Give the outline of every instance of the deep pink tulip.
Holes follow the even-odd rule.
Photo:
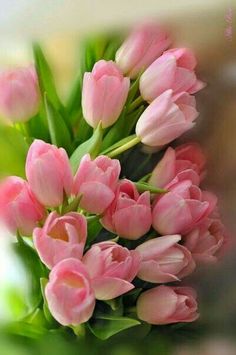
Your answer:
[[[162,146],[172,141],[194,126],[194,120],[198,117],[198,113],[196,110],[196,105],[195,98],[186,93],[183,93],[174,97],[172,95],[172,90],[167,90],[153,101],[142,114],[139,119],[136,126],[136,135],[140,138],[141,142],[149,146],[154,147]]]
[[[73,182],[73,178],[68,156],[63,148],[58,148],[41,140],[35,140],[30,147],[27,157],[26,164],[26,175],[32,190],[37,198],[43,205],[53,207],[61,205],[65,194],[69,196],[71,192]]]
[[[196,63],[195,57],[189,49],[185,48],[177,48],[175,49],[171,49],[167,51],[150,65],[142,75],[140,79],[140,92],[144,100],[151,102],[165,91],[169,89],[173,90],[174,94],[185,92],[192,94],[202,89],[206,85],[197,79],[194,70]]]
[[[27,182],[19,177],[14,176],[10,176],[1,182],[0,189],[0,218],[3,223],[11,233],[16,233],[17,230],[22,234],[27,236],[31,234],[38,221],[42,219],[44,215],[44,209],[36,199],[31,190]]]
[[[181,235],[170,235],[156,238],[147,241],[137,247],[136,250],[141,254],[141,263],[138,276],[142,280],[154,283],[164,283],[179,280],[193,272],[195,268],[195,263],[188,249],[177,243],[181,240]]]
[[[128,75],[129,77],[133,78],[137,77],[140,71],[145,69],[168,48],[171,42],[168,34],[162,29],[157,25],[153,23],[146,23],[136,27],[125,41],[118,50],[116,54],[116,61],[123,73]]]
[[[87,71],[84,75],[82,94],[82,108],[84,117],[88,124],[94,128],[98,125],[101,120],[102,123],[102,127],[107,128],[116,122],[123,108],[127,98],[130,84],[129,78],[125,78],[115,63],[111,61],[100,60],[95,64],[91,73]]]
[[[96,298],[102,300],[107,300],[115,298],[129,291],[134,288],[133,284],[131,282],[137,274],[140,264],[140,256],[138,252],[134,250],[129,250],[119,245],[112,241],[105,241],[93,245],[84,256],[82,260],[86,267],[89,273],[95,293]]]
[[[199,316],[197,309],[196,294],[195,290],[189,287],[178,287],[158,286],[142,293],[139,297],[137,303],[137,314],[140,319],[149,323],[158,325],[175,323],[182,322],[192,322],[196,320]]]
[[[191,251],[192,255],[196,262],[201,263],[212,263],[216,262],[221,255],[225,248],[228,238],[227,232],[225,228],[219,219],[211,218],[207,218],[194,228],[193,230],[183,237],[185,247]]]
[[[27,68],[20,68],[13,70],[5,71],[0,73],[0,116],[3,120],[7,122],[11,122],[26,121],[32,117],[37,113],[39,109],[40,99],[37,76],[34,67],[29,67]]]
[[[140,195],[139,194],[133,182],[126,180],[121,180],[117,188],[115,199],[107,210],[101,220],[104,227],[110,231],[126,239],[134,240],[139,238],[148,232],[151,226],[152,220],[151,214],[150,199],[150,193],[146,191]]]
[[[211,213],[215,207],[217,201],[215,195],[206,191],[202,191],[189,180],[185,180],[170,186],[169,192],[157,199],[154,204],[153,213],[153,226],[159,233],[164,235],[171,234],[182,234],[187,232],[194,228],[197,224]]]
[[[73,258],[69,258],[61,261],[50,271],[49,281],[45,289],[45,293],[49,309],[54,318],[62,325],[71,325],[75,326],[85,322],[92,316],[95,305],[95,299],[89,276],[84,266],[81,261]]]
[[[199,185],[200,180],[204,177],[205,158],[201,149],[198,145],[194,143],[189,144],[185,144],[180,146],[175,149],[169,147],[166,151],[163,157],[159,163],[155,167],[149,180],[149,183],[154,186],[161,187],[165,187],[174,180],[176,182],[183,180],[191,180],[194,185]]]
[[[82,215],[75,212],[70,212],[60,217],[56,212],[52,212],[48,217],[43,227],[34,229],[33,236],[34,244],[39,255],[44,264],[50,269],[60,261],[64,259],[72,257],[78,259],[82,258],[84,248],[87,236],[87,225],[86,218]]]
[[[99,214],[103,213],[106,208],[110,205],[113,200],[115,196],[114,192],[119,178],[121,168],[119,160],[115,159],[108,158],[107,156],[98,156],[95,160],[91,160],[90,155],[86,154],[81,161],[75,177],[73,190],[74,194],[83,196],[79,205],[88,212],[92,213]]]

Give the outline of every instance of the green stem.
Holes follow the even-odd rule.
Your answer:
[[[117,148],[107,154],[108,157],[112,158],[120,154],[136,145],[141,141],[139,137],[135,136],[133,139],[120,147]]]
[[[131,112],[136,108],[142,104],[144,100],[142,100],[144,99],[140,96],[136,98],[130,105],[128,109],[128,112]]]

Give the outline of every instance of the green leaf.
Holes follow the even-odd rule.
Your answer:
[[[114,150],[126,144],[127,143],[128,143],[133,140],[136,136],[134,133],[133,135],[131,135],[122,139],[101,152],[100,154],[105,155]]]
[[[38,139],[41,139],[47,142],[50,140],[49,134],[47,121],[46,116],[45,114],[39,113],[27,122],[25,123],[27,131],[29,132],[30,136]]]
[[[25,175],[25,161],[27,153],[28,146],[22,134],[16,129],[12,127],[0,126],[0,176],[13,175],[24,177]]]
[[[101,122],[94,131],[92,136],[86,141],[77,147],[75,151],[73,153],[70,159],[71,164],[73,172],[75,173],[79,166],[80,162],[82,158],[85,154],[89,153],[92,158],[95,158],[98,154],[101,146],[103,133]]]
[[[43,310],[45,318],[50,324],[56,323],[56,322],[52,316],[49,310],[46,297],[45,294],[45,288],[48,282],[48,279],[44,278],[40,278],[40,283],[41,291],[43,298]]]
[[[168,191],[168,190],[160,188],[158,188],[143,181],[141,182],[135,182],[135,184],[139,192],[150,191],[152,193],[167,193]]]
[[[100,339],[105,340],[118,333],[124,330],[141,324],[138,320],[130,318],[124,317],[103,316],[99,316],[98,318],[91,320],[88,324],[89,328],[94,335]]]
[[[99,220],[100,220],[100,216],[92,216],[87,218],[87,229],[88,227],[87,236],[87,243],[91,243],[94,239],[95,240],[98,235],[102,229],[103,228]]]
[[[71,141],[70,134],[64,121],[62,117],[50,101],[45,92],[45,94],[44,100],[47,117],[50,135],[52,143],[59,147],[62,147],[66,149],[69,154],[71,151],[72,145]]]

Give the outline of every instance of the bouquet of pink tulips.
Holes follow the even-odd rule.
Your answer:
[[[31,261],[37,299],[18,323],[32,328],[37,327],[43,333],[51,329],[65,329],[79,336],[90,330],[97,338],[104,339],[130,327],[151,327],[176,323],[194,322],[199,316],[195,290],[187,286],[184,279],[192,273],[199,264],[216,262],[224,249],[227,234],[219,216],[216,195],[200,188],[205,175],[205,157],[199,145],[193,142],[178,146],[170,147],[172,142],[194,126],[198,115],[194,94],[204,87],[204,83],[197,79],[195,72],[196,59],[192,51],[186,48],[170,48],[170,35],[153,22],[136,27],[124,42],[117,35],[108,39],[100,38],[83,42],[79,72],[68,99],[62,102],[57,93],[51,70],[40,46],[34,45],[35,65],[27,68],[0,73],[0,115],[6,140],[10,137],[18,162],[15,169],[6,169],[5,173],[19,175],[5,177],[0,184],[0,212],[1,222],[15,237],[14,248],[25,252],[27,262]]]

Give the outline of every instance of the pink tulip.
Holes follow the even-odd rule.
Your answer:
[[[150,202],[150,193],[146,191],[140,195],[139,194],[134,184],[130,181],[125,179],[126,180],[121,180],[116,192],[116,195],[114,200],[110,206],[105,212],[104,216],[102,217],[101,222],[106,229],[126,239],[136,240],[148,232],[151,226],[152,220]]]
[[[175,149],[169,147],[166,151],[163,157],[154,169],[150,178],[149,183],[154,186],[160,187],[164,187],[174,181],[188,180],[188,179],[192,181],[194,185],[199,185],[200,181],[204,175],[205,158],[200,148],[197,144],[191,143],[193,144],[185,144],[180,146]]]
[[[137,247],[136,250],[141,254],[141,263],[138,276],[142,280],[154,283],[164,283],[179,280],[193,272],[195,268],[195,264],[188,249],[177,243],[181,240],[181,235],[171,235],[155,238],[147,241]]]
[[[72,257],[74,258],[81,259],[82,257],[87,235],[87,225],[86,218],[81,214],[74,212],[68,213],[63,216],[59,216],[56,212],[52,212],[48,217],[43,227],[41,228],[36,228],[33,233],[33,238],[35,247],[41,259],[46,266],[51,269],[54,266],[61,260]]]
[[[158,286],[142,293],[139,297],[137,303],[137,311],[138,317],[142,320],[151,324],[161,325],[162,324],[167,324],[183,322],[192,322],[196,320],[199,316],[197,312],[196,292],[192,288],[188,287],[178,287]]]
[[[193,54],[189,49],[183,48],[177,48],[175,49],[171,49],[167,51],[150,65],[142,75],[140,79],[140,92],[144,100],[151,102],[165,91],[171,88],[175,94],[186,92],[192,94],[202,89],[206,85],[197,79],[193,69],[196,67],[196,60]]]
[[[102,123],[102,127],[107,128],[116,122],[123,108],[127,98],[130,84],[129,78],[124,78],[121,72],[115,63],[111,61],[100,60],[95,64],[91,73],[87,71],[84,75],[82,94],[82,108],[84,117],[88,124],[94,128],[98,125],[101,120]]]
[[[35,140],[30,147],[27,157],[26,164],[26,175],[32,190],[38,199],[43,205],[53,207],[61,205],[65,194],[69,196],[71,192],[73,182],[73,178],[68,156],[63,148],[58,148],[54,145],[48,144],[41,140]]]
[[[22,234],[27,236],[31,234],[38,221],[42,219],[44,215],[44,209],[36,199],[29,187],[28,183],[24,180],[18,177],[14,176],[10,176],[3,181],[0,186],[0,219],[10,232],[14,233],[18,230]]]
[[[157,199],[154,205],[153,212],[153,226],[159,233],[164,235],[177,233],[182,234],[187,232],[194,228],[200,221],[209,216],[215,207],[216,203],[216,196],[206,191],[202,191],[189,180],[185,180],[170,186],[169,192]]]
[[[0,73],[0,117],[4,119],[5,121],[10,122],[26,121],[32,117],[38,112],[39,108],[40,100],[37,76],[35,71],[33,67],[29,67],[27,68],[20,68],[13,70],[11,70]]]
[[[123,73],[128,75],[129,77],[133,78],[137,77],[140,71],[145,69],[157,58],[162,54],[164,50],[168,48],[171,42],[170,38],[166,32],[154,23],[148,23],[137,26],[134,30],[121,46],[118,50],[116,54],[116,61]]]
[[[79,167],[76,174],[74,184],[74,194],[83,196],[79,205],[88,212],[92,213],[99,214],[103,213],[106,208],[110,205],[113,200],[115,196],[114,192],[118,181],[121,168],[119,160],[109,158],[106,156],[98,156],[95,160],[91,160],[90,155],[86,154],[82,159]]]
[[[194,126],[194,121],[198,115],[196,108],[195,98],[186,93],[183,93],[175,97],[172,96],[172,90],[167,90],[153,101],[142,114],[139,119],[136,126],[136,134],[140,139],[142,143],[153,147],[162,146],[172,141]]]
[[[140,264],[140,256],[138,252],[134,250],[129,250],[119,245],[112,241],[105,241],[93,245],[84,256],[82,260],[89,273],[95,293],[96,298],[100,300],[107,300],[115,298],[129,291],[134,288],[131,282],[135,277],[138,271]]]
[[[228,238],[225,228],[219,219],[207,218],[194,228],[193,230],[183,237],[185,247],[191,251],[192,255],[196,262],[203,263],[209,263],[216,262],[221,255],[227,242]]]
[[[45,289],[45,293],[49,309],[54,318],[62,325],[71,325],[75,326],[85,322],[92,316],[95,305],[95,301],[94,292],[91,286],[91,282],[88,274],[84,266],[81,261],[73,258],[69,258],[59,262],[50,272],[49,281]]]

